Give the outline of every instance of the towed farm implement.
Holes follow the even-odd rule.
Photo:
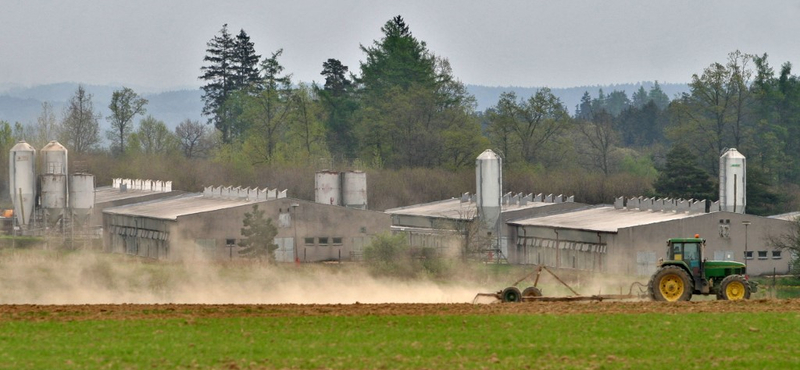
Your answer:
[[[639,299],[648,298],[655,301],[689,301],[693,295],[715,295],[718,300],[738,300],[749,299],[751,294],[757,291],[758,287],[756,283],[748,279],[745,263],[733,261],[710,261],[705,258],[705,250],[706,240],[695,234],[694,238],[672,238],[667,241],[667,258],[658,260],[658,268],[646,285],[636,282],[632,283],[627,294],[585,295],[579,294],[548,268],[541,265],[533,272],[520,279],[510,286],[495,293],[478,293],[472,302],[476,304],[481,297],[492,297],[502,302],[567,301],[593,301]],[[544,297],[538,285],[542,270],[549,272],[560,283],[567,287],[573,295],[562,297]],[[518,284],[535,275],[533,286],[520,291]],[[636,293],[633,288],[639,288]]]
[[[632,283],[627,294],[612,294],[582,295],[577,292],[549,269],[543,265],[539,265],[534,271],[520,279],[510,286],[495,293],[478,293],[473,300],[473,304],[477,303],[481,297],[489,297],[504,303],[529,302],[582,301],[624,300],[631,299],[641,299],[646,297],[646,285],[636,282]],[[561,297],[550,297],[544,296],[541,290],[538,286],[542,271],[546,271],[560,283],[566,287],[574,295]],[[535,274],[533,285],[528,287],[521,291],[518,287],[519,284],[533,276]],[[634,293],[634,288],[638,288],[638,291]]]

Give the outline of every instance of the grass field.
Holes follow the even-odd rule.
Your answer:
[[[173,368],[269,369],[274,368],[395,369],[442,369],[446,368],[537,369],[700,369],[779,369],[800,368],[798,329],[800,325],[800,303],[792,300],[788,306],[777,301],[747,304],[745,311],[733,302],[704,302],[670,305],[644,301],[633,306],[622,303],[513,304],[513,309],[476,307],[469,305],[389,305],[389,309],[374,311],[370,305],[292,306],[223,306],[219,308],[150,306],[142,308],[120,306],[123,312],[115,312],[113,306],[82,309],[67,314],[62,306],[6,311],[0,320],[0,368],[18,369]]]

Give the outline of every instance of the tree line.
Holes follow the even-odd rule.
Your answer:
[[[455,76],[448,59],[431,52],[424,41],[417,39],[400,15],[383,24],[381,38],[361,47],[364,58],[354,70],[333,57],[321,62],[321,84],[296,82],[280,62],[283,48],[260,56],[246,31],[230,34],[227,24],[209,40],[199,78],[203,81],[204,123],[186,120],[171,133],[159,119],[146,115],[147,101],[127,87],[113,93],[108,120],[112,127],[106,134],[110,148],[99,148],[98,116],[91,104],[91,96],[79,86],[58,122],[46,102],[36,124],[28,126],[0,123],[0,145],[10,146],[17,137],[43,145],[47,138],[57,138],[74,153],[105,154],[108,162],[140,160],[151,165],[156,157],[224,167],[229,176],[244,185],[257,180],[266,168],[316,166],[347,166],[376,171],[408,171],[418,168],[462,174],[472,171],[475,156],[488,147],[502,154],[509,184],[524,184],[526,179],[547,179],[548,183],[532,184],[534,189],[548,188],[555,184],[578,185],[576,199],[592,203],[610,202],[613,196],[661,196],[715,200],[719,156],[725,148],[735,147],[748,158],[748,212],[762,215],[800,207],[800,84],[787,61],[775,72],[766,56],[732,51],[725,62],[715,62],[691,77],[690,91],[670,98],[655,84],[648,90],[641,88],[629,97],[625,91],[600,92],[596,97],[586,92],[577,107],[566,107],[547,87],[529,97],[504,92],[494,106],[477,112],[475,100]],[[186,173],[186,189],[199,186],[197,178]],[[134,165],[120,165],[115,171],[135,172]],[[429,194],[430,198],[453,195]]]

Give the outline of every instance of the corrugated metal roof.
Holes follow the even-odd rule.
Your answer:
[[[139,197],[162,193],[163,194],[165,192],[160,192],[145,190],[127,190],[123,192],[118,188],[113,188],[110,186],[100,187],[95,189],[95,204],[110,202],[118,200]]]
[[[615,209],[611,206],[596,207],[548,216],[510,220],[508,224],[523,226],[536,226],[616,233],[620,229],[630,227],[699,216],[706,213],[691,214],[682,212],[664,211]]]
[[[477,214],[477,208],[476,203],[467,202],[463,202],[458,198],[454,198],[446,200],[385,210],[385,212],[391,214],[430,217],[465,220],[474,219]],[[546,206],[556,204],[548,202],[529,202],[524,205],[515,204],[511,205],[501,205],[501,212],[512,211]]]
[[[104,213],[160,219],[171,220],[175,220],[181,216],[219,210],[236,207],[244,205],[252,205],[263,201],[257,202],[249,201],[245,199],[229,199],[205,197],[201,194],[196,193],[192,193],[140,203],[104,209]]]

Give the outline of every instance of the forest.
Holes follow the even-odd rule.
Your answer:
[[[101,133],[98,122],[102,118],[92,103],[92,95],[79,85],[60,116],[45,102],[36,123],[22,124],[0,120],[0,149],[6,154],[16,141],[25,139],[39,149],[55,138],[70,150],[70,172],[83,171],[96,175],[98,186],[109,184],[114,177],[172,180],[174,189],[198,191],[209,184],[289,189],[289,196],[313,200],[313,172],[322,169],[367,171],[369,184],[369,208],[377,210],[452,197],[474,190],[474,162],[477,155],[488,147],[503,155],[505,192],[573,194],[576,201],[592,204],[609,203],[617,196],[642,196],[717,200],[718,157],[728,148],[736,148],[747,157],[747,214],[771,215],[800,209],[800,85],[789,61],[773,68],[766,53],[748,54],[737,50],[688,77],[690,91],[670,98],[656,83],[629,96],[625,91],[600,91],[595,97],[586,92],[577,107],[568,107],[545,86],[529,97],[504,92],[493,106],[481,111],[445,57],[436,54],[417,38],[400,15],[385,22],[381,38],[361,47],[363,57],[358,66],[346,66],[334,57],[320,62],[321,84],[293,81],[291,71],[280,63],[283,48],[260,55],[245,30],[232,33],[225,24],[208,42],[199,77],[203,84],[203,121],[186,119],[171,131],[161,119],[147,114],[147,100],[129,87],[114,91],[109,108],[111,129]],[[7,181],[1,182],[3,198],[8,203]],[[8,175],[7,161],[0,161],[2,177]]]

